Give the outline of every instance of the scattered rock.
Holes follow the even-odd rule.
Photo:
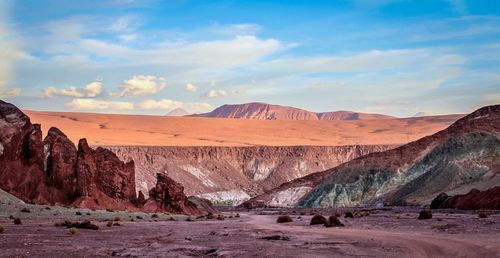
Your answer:
[[[310,222],[310,225],[316,225],[321,224],[323,225],[327,223],[328,222],[326,218],[323,216],[319,214],[317,214],[313,216]]]
[[[422,210],[424,211],[420,211],[418,219],[420,220],[431,219],[432,217],[432,212],[428,210]]]
[[[293,219],[288,215],[280,215],[277,219],[277,223],[284,223],[293,222]]]
[[[330,216],[327,222],[327,223],[324,224],[325,227],[341,227],[345,225],[340,221],[338,217],[334,216]]]
[[[290,239],[290,237],[283,235],[273,235],[269,236],[265,236],[260,239],[269,240],[278,240],[289,241]]]

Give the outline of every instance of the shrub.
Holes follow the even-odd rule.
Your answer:
[[[226,217],[222,214],[218,214],[217,219],[218,220],[224,220],[225,218]]]
[[[26,208],[21,209],[21,212],[28,213],[32,212],[29,210],[31,209],[29,209],[25,207]]]
[[[114,221],[121,221],[121,218],[120,217],[116,217],[115,216]]]
[[[286,223],[291,222],[293,221],[291,217],[288,215],[280,215],[277,219],[277,223]]]
[[[68,232],[70,233],[68,234],[75,235],[77,233],[77,229],[73,227],[71,227],[72,228],[69,228]]]
[[[176,219],[172,216],[170,216],[168,220],[171,221],[177,221],[177,219]]]
[[[481,218],[487,218],[488,216],[488,214],[486,212],[482,211],[480,213],[479,211],[478,217]]]
[[[339,227],[344,226],[343,222],[342,224],[338,217],[334,216],[330,216],[327,222],[327,223],[324,224],[325,227]]]
[[[436,218],[438,219],[436,220],[441,222],[442,220],[442,218]]]
[[[188,217],[187,217],[186,221],[191,221],[189,222],[194,221],[196,220],[190,216]]]
[[[314,225],[323,224],[323,226],[326,222],[327,224],[327,219],[323,216],[319,214],[317,214],[313,216],[310,222],[310,225]]]
[[[13,219],[12,220],[16,218],[11,214],[10,216],[9,214],[9,219]]]
[[[159,218],[159,215],[157,214],[152,214],[151,217],[154,218]]]
[[[137,219],[144,219],[140,216],[136,216]]]
[[[75,214],[79,216],[83,214],[79,211],[78,210]]]
[[[354,218],[354,216],[352,212],[348,211],[347,213],[346,211],[344,217],[347,218]]]
[[[21,219],[19,218],[15,218],[14,220],[14,224],[18,225],[22,224]]]
[[[431,219],[432,217],[432,212],[428,210],[422,210],[424,211],[420,211],[418,219],[420,220]]]
[[[206,216],[207,219],[214,219],[215,217],[213,213],[209,212]]]
[[[4,226],[1,224],[0,225],[0,234],[4,232],[5,230]]]
[[[114,222],[113,225],[114,226],[120,226],[122,225],[118,222]]]
[[[44,208],[47,210],[51,210],[51,208],[47,206],[47,207]]]
[[[87,212],[86,215],[91,215],[91,213],[89,212]]]
[[[66,221],[58,223],[55,223],[55,226],[58,227],[76,228],[87,229],[97,230],[100,228],[96,225],[91,223],[90,221],[86,220],[87,221],[80,222],[76,222]]]
[[[107,227],[111,227],[113,224],[113,222],[112,221],[108,221],[106,225]]]
[[[238,213],[236,213],[235,217],[238,218],[240,217],[240,214]]]

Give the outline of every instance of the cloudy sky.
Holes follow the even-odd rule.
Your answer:
[[[122,113],[163,114],[174,108],[181,107],[191,112],[204,112],[223,104],[258,101],[299,107],[313,111],[349,110],[407,116],[420,112],[436,114],[469,112],[483,105],[500,103],[500,0],[428,0],[421,1],[387,0],[321,1],[193,1],[185,0],[157,1],[113,0],[107,1],[5,0],[0,2],[0,97],[23,108],[43,110]]]

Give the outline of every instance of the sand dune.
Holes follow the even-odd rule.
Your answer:
[[[76,142],[81,138],[87,138],[89,144],[98,145],[140,145],[163,146],[246,146],[257,145],[280,146],[307,145],[326,145],[330,146],[360,144],[400,144],[415,140],[434,133],[445,128],[463,115],[454,115],[393,119],[345,121],[299,121],[257,120],[191,117],[178,117],[131,115],[36,111],[24,110],[34,123],[40,123],[45,134],[51,126],[57,127],[66,133],[72,141]]]

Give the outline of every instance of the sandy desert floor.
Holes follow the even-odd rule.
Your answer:
[[[171,214],[158,214],[158,218],[153,218],[152,214],[103,211],[23,204],[5,200],[0,203],[0,223],[4,228],[4,232],[0,234],[0,257],[108,257],[112,256],[153,257],[344,257],[348,256],[387,257],[500,257],[500,214],[491,214],[486,218],[479,218],[475,212],[444,211],[434,212],[433,219],[417,220],[419,209],[397,208],[382,210],[369,210],[370,215],[359,218],[340,218],[345,227],[326,228],[321,225],[309,226],[311,214],[315,212],[325,215],[344,211],[322,210],[285,210],[225,211],[226,219],[222,220],[199,218],[192,221],[186,221],[186,216],[173,216],[178,221],[169,221]],[[99,230],[77,229],[77,233],[72,236],[67,228],[54,226],[54,222],[60,222],[65,220],[77,221],[90,220],[99,226]],[[289,223],[277,224],[276,220],[279,214],[286,212],[295,220]],[[120,226],[107,227],[107,220],[114,220],[118,216]],[[22,225],[15,225],[9,215],[21,218]],[[29,209],[29,213],[19,211],[25,207]],[[267,240],[268,236],[279,240]],[[75,215],[79,211],[83,215]]]
[[[330,146],[362,144],[400,144],[409,142],[434,133],[447,127],[463,115],[453,115],[399,119],[347,121],[282,121],[186,117],[147,116],[141,115],[121,115],[81,113],[31,111],[24,110],[34,123],[40,123],[44,132],[53,126],[57,127],[70,137],[73,142],[77,143],[80,138],[86,138],[91,145],[131,145],[176,146],[247,146],[256,145],[279,146],[314,145]]]

